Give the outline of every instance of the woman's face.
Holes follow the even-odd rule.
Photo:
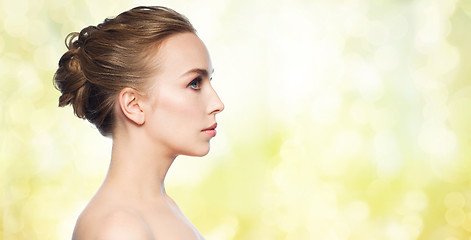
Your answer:
[[[208,51],[202,41],[194,33],[179,33],[169,37],[161,44],[157,54],[158,69],[151,79],[153,83],[148,100],[150,107],[145,119],[146,130],[153,142],[154,141],[172,154],[179,155],[203,156],[209,152],[209,140],[215,136],[215,130],[207,130],[214,129],[216,122],[215,115],[223,110],[224,106],[215,91],[212,87],[210,81],[213,70]]]

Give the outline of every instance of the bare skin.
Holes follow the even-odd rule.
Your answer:
[[[223,110],[224,106],[209,82],[213,70],[206,47],[196,35],[191,33],[179,33],[168,38],[159,49],[159,70],[151,80],[152,86],[149,94],[142,94],[133,89],[127,88],[120,91],[115,109],[116,123],[113,133],[113,144],[111,164],[107,176],[99,190],[78,219],[73,236],[73,240],[119,240],[123,239],[148,240],[164,239],[169,240],[196,240],[204,238],[180,210],[176,203],[166,194],[164,183],[166,174],[176,157],[181,154],[196,156],[204,156],[209,150],[209,140],[214,136],[206,130],[216,122],[215,115]]]

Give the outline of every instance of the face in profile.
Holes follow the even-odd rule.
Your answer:
[[[169,37],[159,46],[157,61],[158,67],[154,76],[150,78],[151,84],[150,93],[148,98],[150,110],[146,117],[146,131],[155,143],[165,147],[170,154],[179,155],[202,156],[208,153],[210,139],[215,136],[216,119],[215,115],[223,110],[224,106],[212,86],[210,81],[213,70],[209,54],[203,42],[194,33],[179,33]]]

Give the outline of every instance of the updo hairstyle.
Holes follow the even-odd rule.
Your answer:
[[[72,105],[76,116],[87,120],[95,125],[103,136],[112,135],[114,119],[113,110],[117,95],[124,88],[128,87],[145,92],[146,80],[157,67],[156,61],[152,61],[161,42],[171,35],[177,33],[190,32],[195,33],[196,31],[186,17],[168,8],[162,7],[136,7],[102,23],[97,25],[84,28],[80,33],[74,32],[69,34],[65,40],[68,51],[60,58],[59,67],[54,76],[54,85],[62,94],[59,99],[59,106]]]

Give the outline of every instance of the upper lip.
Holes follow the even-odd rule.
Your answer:
[[[201,130],[204,131],[209,130],[213,130],[217,127],[217,123],[212,124],[210,127],[209,127],[205,129]]]

